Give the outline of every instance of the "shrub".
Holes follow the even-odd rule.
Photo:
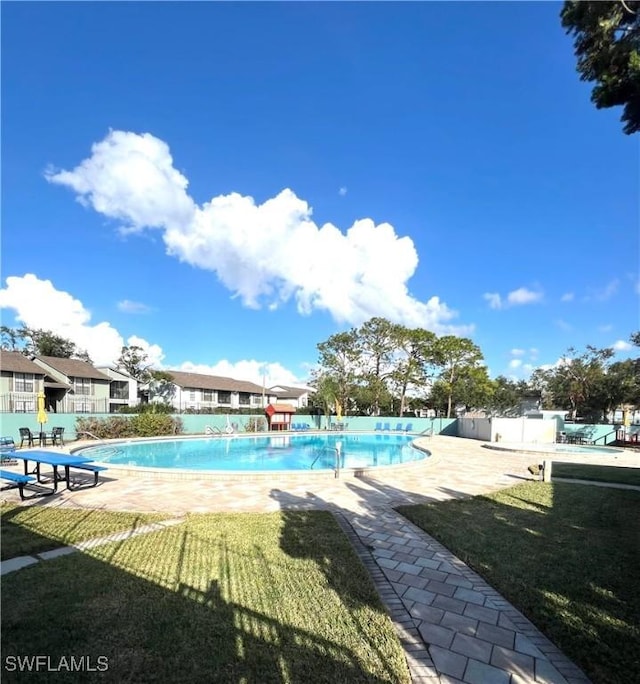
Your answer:
[[[172,405],[164,403],[142,403],[135,406],[124,406],[119,409],[118,414],[135,414],[150,413],[171,414],[176,412],[176,410]]]
[[[247,422],[244,427],[245,431],[250,432],[258,432],[265,431],[267,426],[266,419],[262,417],[251,417]]]
[[[155,413],[143,413],[136,416],[132,416],[130,420],[132,424],[135,435],[143,437],[163,435],[170,435],[182,433],[183,428],[183,424],[180,418],[165,414]]]
[[[78,435],[86,433],[99,439],[113,439],[180,434],[183,430],[183,424],[181,419],[162,413],[154,413],[147,412],[137,415],[129,416],[117,415],[107,418],[76,418],[76,431]]]

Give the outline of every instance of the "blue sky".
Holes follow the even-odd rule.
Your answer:
[[[621,359],[629,355],[628,336],[639,327],[638,140],[622,134],[619,110],[596,110],[590,101],[590,85],[578,81],[571,40],[559,26],[560,3],[151,3],[2,3],[2,323],[51,329],[85,347],[98,364],[114,361],[122,344],[140,343],[160,367],[215,373],[258,381],[266,371],[269,383],[304,381],[317,359],[317,343],[377,315],[414,327],[471,337],[481,348],[491,372],[524,379],[535,366],[555,363],[568,347],[615,346]]]

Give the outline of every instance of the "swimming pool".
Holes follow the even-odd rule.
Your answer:
[[[74,453],[90,456],[97,461],[116,466],[135,466],[149,468],[212,471],[264,472],[269,471],[311,471],[334,470],[336,466],[336,449],[340,450],[340,468],[353,469],[398,465],[422,460],[430,456],[429,452],[411,446],[414,437],[403,434],[332,433],[322,434],[244,436],[166,439],[117,442],[84,448]]]
[[[622,449],[612,447],[585,445],[555,444],[519,443],[488,443],[482,445],[483,447],[496,450],[524,453],[530,453],[576,455],[610,455],[623,453]]]

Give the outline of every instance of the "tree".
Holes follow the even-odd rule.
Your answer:
[[[338,389],[335,379],[326,371],[320,369],[313,372],[310,384],[314,389],[310,399],[311,406],[323,412],[326,417],[330,416],[335,405]]]
[[[546,406],[552,403],[554,408],[559,408],[570,411],[572,420],[579,416],[597,419],[601,417],[603,403],[606,403],[606,364],[613,354],[613,349],[598,349],[588,344],[585,352],[580,354],[573,348],[569,348],[557,366],[551,369],[534,373],[532,380],[541,386]]]
[[[396,364],[391,376],[400,400],[399,405],[398,416],[403,417],[408,391],[411,388],[425,390],[430,378],[429,372],[435,362],[437,339],[433,332],[422,329],[409,329],[402,326],[395,326],[394,330],[395,344],[397,348],[397,357]]]
[[[25,355],[30,356],[36,355],[63,358],[73,358],[92,363],[91,359],[85,350],[78,349],[75,343],[68,339],[46,330],[23,327],[16,330],[3,325],[0,331],[2,339],[2,350],[19,351]]]
[[[490,399],[488,405],[491,411],[501,416],[516,416],[520,415],[519,410],[521,402],[525,396],[532,392],[524,380],[515,381],[503,376],[499,376],[492,381],[493,386]]]
[[[365,386],[359,394],[360,398],[358,406],[363,409],[363,398],[367,397],[366,402],[372,415],[380,415],[381,401],[388,395],[387,380],[391,373],[393,356],[396,349],[399,326],[395,326],[384,318],[374,317],[362,325],[357,332],[362,351],[361,358],[362,367],[360,371],[361,379]]]
[[[134,345],[122,347],[120,356],[116,362],[116,367],[123,370],[133,378],[143,383],[148,381],[151,377],[150,369],[152,365],[147,363],[149,357],[141,346]]]
[[[18,331],[3,324],[0,328],[0,348],[4,351],[20,351],[19,338]]]
[[[440,382],[447,397],[447,418],[451,417],[453,399],[459,386],[469,374],[470,369],[478,366],[483,357],[480,348],[467,338],[460,338],[452,335],[440,337],[437,341],[435,352],[438,362],[442,367],[442,371],[439,377]]]
[[[595,2],[580,0],[566,1],[560,15],[563,28],[574,37],[574,52],[577,58],[577,69],[583,81],[595,82],[591,98],[597,108],[624,107],[621,119],[624,124],[623,130],[627,135],[640,131],[640,2],[632,0]]]
[[[357,382],[357,371],[360,358],[360,347],[356,329],[332,335],[328,340],[317,345],[319,352],[319,365],[332,380],[335,387],[335,400],[339,402],[346,416],[350,408],[353,390]]]
[[[149,398],[152,402],[157,396],[163,404],[170,404],[175,394],[175,389],[174,378],[170,372],[157,370],[149,372],[148,387]]]

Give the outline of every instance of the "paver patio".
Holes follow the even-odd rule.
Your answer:
[[[163,512],[270,511],[281,509],[327,509],[334,512],[369,572],[393,620],[404,647],[414,682],[430,682],[480,684],[537,682],[541,684],[587,684],[588,678],[523,616],[480,577],[435,540],[397,513],[395,505],[465,497],[498,490],[531,478],[526,467],[541,457],[486,449],[477,441],[436,435],[428,445],[436,458],[399,469],[356,479],[343,472],[340,479],[315,477],[307,481],[298,476],[237,480],[172,480],[106,476],[99,487],[71,492],[64,490],[55,496],[24,502],[30,505],[95,508],[130,511]],[[605,463],[640,467],[640,455],[628,450],[616,456],[588,456],[589,463]],[[563,456],[562,461],[584,462],[585,455]],[[3,492],[3,500],[17,500],[16,492]]]

